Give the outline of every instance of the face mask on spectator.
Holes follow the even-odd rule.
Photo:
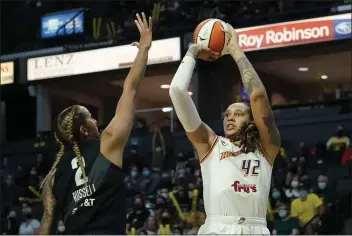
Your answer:
[[[278,215],[282,218],[286,217],[288,213],[286,209],[280,209],[278,214],[280,214]]]
[[[185,174],[185,169],[180,169],[179,171],[179,175],[184,176]]]
[[[301,190],[300,189],[299,196],[302,200],[306,199],[307,195],[308,194],[306,190]]]
[[[144,170],[143,172],[143,176],[146,177],[148,177],[150,175],[150,171],[148,170]]]
[[[131,140],[131,145],[136,146],[138,145],[138,140],[134,139]]]
[[[297,188],[299,184],[299,182],[295,180],[291,182],[291,186],[294,188]]]
[[[272,193],[273,200],[274,199],[279,199],[281,194],[279,193],[281,192],[276,192],[276,191]]]
[[[136,171],[131,171],[131,175],[132,177],[136,177],[138,174],[138,172]]]
[[[132,154],[136,154],[138,152],[134,149],[133,149],[130,151]]]
[[[161,151],[161,147],[156,147],[155,150],[156,152],[160,152]]]
[[[164,193],[164,192],[159,195],[166,199],[168,198],[168,193]]]
[[[200,170],[196,170],[194,173],[196,177],[200,176]]]
[[[193,198],[193,191],[189,190],[191,191],[188,191],[188,196],[190,199]]]
[[[64,222],[60,220],[58,223],[58,230],[61,232],[65,231],[65,227],[63,223]]]
[[[145,204],[145,208],[150,209],[151,209],[153,208],[153,204],[148,202],[148,203]]]
[[[319,182],[318,185],[319,189],[323,190],[324,189],[328,186],[327,185],[325,182]]]
[[[13,179],[11,175],[8,175],[5,181],[5,182],[7,185],[11,185],[13,183]]]
[[[169,178],[169,174],[167,173],[163,173],[162,176],[163,179],[165,179]]]
[[[65,230],[65,226],[61,225],[63,226],[58,226],[58,231],[60,232],[64,232]]]
[[[9,215],[7,216],[10,218],[15,218],[16,216],[16,212],[14,211],[10,211]]]
[[[30,175],[36,175],[38,173],[34,170],[31,170],[30,173]]]

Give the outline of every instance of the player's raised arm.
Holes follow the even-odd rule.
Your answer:
[[[188,93],[188,89],[196,63],[196,59],[200,58],[204,60],[210,60],[218,55],[209,49],[199,45],[194,44],[189,49],[182,61],[176,73],[173,78],[169,91],[170,96],[178,117],[186,132],[189,139],[197,151],[200,159],[201,160],[209,150],[216,136],[212,129],[202,122],[190,95]]]
[[[142,78],[143,78],[148,58],[148,53],[152,43],[152,19],[150,16],[148,22],[143,12],[141,17],[137,13],[135,23],[140,33],[140,39],[139,43],[134,43],[133,45],[138,47],[139,50],[136,57],[133,65],[124,83],[123,92],[117,106],[115,115],[110,123],[104,131],[101,138],[101,151],[103,155],[116,165],[120,167],[122,166],[122,153],[131,131],[135,113],[135,105],[137,92]]]
[[[42,218],[38,232],[39,235],[47,235],[51,234],[52,226],[54,218],[54,214],[56,205],[56,200],[52,192],[52,186],[54,178],[54,176],[53,178],[55,172],[54,172],[50,174],[49,173],[47,181],[44,182],[42,194],[42,198],[44,210]]]
[[[254,120],[258,129],[260,136],[261,142],[265,151],[269,156],[273,160],[274,160],[280,148],[281,144],[280,135],[276,127],[270,103],[264,86],[258,75],[252,65],[247,58],[243,51],[240,47],[238,43],[238,37],[235,31],[232,26],[228,24],[228,28],[227,33],[231,34],[231,40],[227,48],[227,52],[232,56],[236,63],[239,69],[244,86],[250,98],[250,102]]]

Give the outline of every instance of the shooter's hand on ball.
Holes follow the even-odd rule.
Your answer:
[[[198,58],[207,61],[213,61],[217,59],[221,56],[219,53],[215,52],[208,48],[202,45],[196,44],[192,44],[194,45],[191,45],[186,54],[186,56],[190,56],[196,59]]]
[[[225,47],[225,54],[230,54],[234,52],[238,49],[240,49],[240,47],[238,41],[238,36],[235,30],[231,25],[227,23],[227,29],[222,29],[227,35],[230,39],[229,43]]]
[[[152,25],[153,25],[151,16],[148,20],[147,22],[147,20],[144,13],[142,13],[142,19],[138,13],[137,12],[135,23],[140,33],[140,39],[139,43],[137,42],[132,43],[132,46],[135,46],[139,48],[140,49],[144,49],[149,50],[151,46],[152,42]]]

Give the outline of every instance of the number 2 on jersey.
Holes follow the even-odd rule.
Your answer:
[[[249,176],[247,175],[254,176],[258,176],[259,174],[260,164],[260,160],[243,160],[242,162],[241,171],[243,171],[245,176]]]
[[[76,187],[84,184],[88,182],[88,178],[87,175],[84,179],[83,174],[82,168],[79,168],[78,165],[78,161],[76,156],[71,162],[71,166],[73,170],[76,169],[77,169],[75,176]],[[83,157],[82,156],[83,167],[85,167],[85,161]]]

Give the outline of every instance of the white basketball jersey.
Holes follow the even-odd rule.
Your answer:
[[[241,216],[262,218],[266,219],[268,197],[271,183],[272,165],[269,158],[265,156],[258,150],[253,153],[242,153],[240,148],[224,137],[217,136],[211,148],[205,157],[201,161],[201,169],[203,181],[203,196],[205,208],[207,216],[213,215],[224,216]]]

